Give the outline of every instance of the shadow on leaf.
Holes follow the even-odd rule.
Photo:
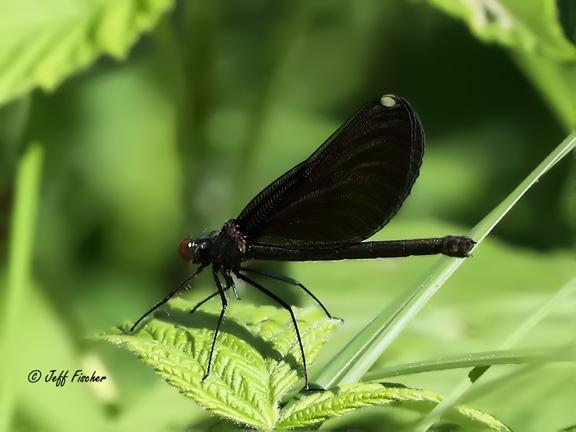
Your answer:
[[[270,358],[278,362],[285,361],[289,365],[291,369],[302,371],[301,365],[291,352],[286,355],[284,355],[277,350],[272,342],[250,332],[243,323],[239,323],[232,317],[225,317],[220,328],[220,333],[227,333],[243,340],[257,350],[264,359]],[[169,307],[156,313],[155,319],[175,326],[185,330],[190,329],[204,329],[215,330],[218,319],[218,314],[198,311],[193,314],[173,307]],[[192,337],[191,342],[195,342]]]

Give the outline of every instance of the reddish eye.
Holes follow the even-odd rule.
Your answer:
[[[188,237],[186,237],[180,242],[178,250],[180,255],[184,260],[188,261],[192,259],[194,246],[192,239]]]

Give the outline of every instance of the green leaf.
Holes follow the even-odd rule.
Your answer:
[[[548,101],[568,130],[572,130],[576,122],[576,109],[573,96],[576,88],[576,81],[574,72],[576,68],[576,45],[574,25],[576,14],[573,0],[427,0],[432,4],[450,15],[463,20],[478,38],[487,42],[495,42],[512,49],[520,66],[540,90]]]
[[[278,419],[280,399],[300,380],[301,362],[296,336],[288,312],[282,309],[239,304],[232,304],[229,308],[216,345],[210,376],[202,382],[207,363],[217,316],[200,311],[191,316],[188,312],[195,304],[178,299],[171,302],[171,308],[165,314],[157,313],[155,318],[133,334],[119,334],[118,329],[101,337],[110,342],[124,346],[136,354],[146,363],[152,366],[161,377],[203,407],[236,422],[262,429],[273,429]],[[337,321],[327,319],[320,309],[295,309],[308,363],[312,363],[320,350],[337,325]]]
[[[565,35],[555,0],[427,0],[432,4],[449,14],[465,21],[475,35],[485,41],[496,42],[508,47],[522,50],[526,52],[537,53],[560,60],[576,59],[576,48]]]
[[[34,2],[19,0],[3,0],[0,5],[0,98],[0,103],[4,103],[37,87],[50,91],[71,74],[87,66],[101,54],[108,54],[117,59],[123,58],[131,46],[142,33],[152,28],[165,11],[172,6],[174,0],[87,0],[81,1],[59,0],[47,0],[40,2]]]
[[[285,429],[312,427],[316,426],[331,418],[343,415],[357,409],[372,406],[384,406],[395,407],[422,412],[427,412],[443,399],[438,394],[428,391],[391,385],[373,383],[371,384],[355,384],[345,385],[328,391],[311,394],[289,404],[282,409],[278,427]],[[500,431],[511,431],[508,427],[493,417],[480,411],[464,407],[455,407],[451,412],[447,414],[445,419],[463,426]]]
[[[436,393],[390,385],[368,383],[349,385],[293,399],[281,408],[282,403],[291,388],[300,381],[301,360],[295,334],[288,313],[282,309],[240,304],[231,305],[219,336],[210,376],[202,382],[217,317],[216,313],[196,312],[193,316],[187,312],[196,304],[179,299],[171,301],[169,310],[160,314],[133,334],[122,334],[119,327],[100,337],[135,352],[144,362],[152,366],[161,377],[204,408],[238,423],[265,430],[308,427],[317,425],[332,417],[340,416],[359,408],[370,406],[387,406],[427,412],[442,400]],[[320,309],[295,309],[308,362],[310,365],[339,322],[327,319]],[[470,408],[456,407],[446,414],[446,419],[461,424],[503,431],[509,430],[493,417]]]

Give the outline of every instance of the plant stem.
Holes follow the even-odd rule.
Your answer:
[[[450,277],[466,260],[454,258],[442,257],[424,282],[417,286],[397,301],[383,310],[354,337],[321,371],[317,377],[313,377],[312,382],[325,388],[329,388],[340,384],[356,382],[365,374],[408,324]],[[571,152],[576,145],[576,133],[572,133],[558,146],[495,208],[486,216],[471,230],[470,235],[477,243],[474,251],[482,241],[525,193],[550,169],[559,161]]]
[[[30,274],[33,244],[40,185],[40,181],[43,159],[43,147],[37,142],[28,147],[20,160],[16,177],[15,204],[11,219],[7,291],[5,299],[5,307],[3,312],[4,322],[2,328],[3,334],[1,339],[3,358],[3,378],[0,384],[0,432],[7,432],[12,430],[11,426],[14,409],[14,394],[13,377],[9,372],[13,367],[16,355],[18,322],[22,311],[27,289],[31,279]]]
[[[540,93],[555,114],[559,122],[564,126],[565,130],[570,131],[576,127],[576,104],[573,97],[576,93],[576,82],[574,79],[576,72],[576,62],[561,62],[542,56],[536,56],[520,51],[515,52],[514,58],[527,77],[531,79],[535,87]]]

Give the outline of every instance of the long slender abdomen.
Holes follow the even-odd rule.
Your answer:
[[[249,245],[245,259],[288,261],[311,261],[357,259],[365,259],[399,257],[418,255],[429,255],[442,254],[457,257],[467,257],[475,244],[473,240],[464,236],[445,236],[447,237],[422,239],[364,242],[352,245],[333,248],[302,249],[260,244]]]

